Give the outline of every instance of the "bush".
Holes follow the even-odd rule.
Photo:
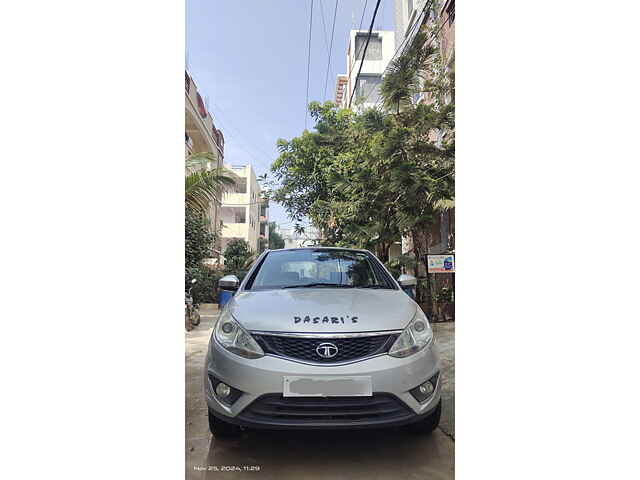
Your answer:
[[[193,267],[187,269],[185,273],[185,293],[191,286],[191,280],[195,278],[197,281],[193,286],[192,291],[192,295],[195,303],[217,303],[217,284],[222,275],[218,271],[205,267]]]

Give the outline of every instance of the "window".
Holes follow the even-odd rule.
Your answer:
[[[246,193],[247,191],[247,179],[245,178],[240,178],[236,180],[235,192],[238,193]]]
[[[367,253],[347,250],[331,249],[310,249],[287,251],[273,251],[268,254],[259,268],[247,285],[247,289],[259,290],[263,289],[309,287],[328,288],[321,285],[346,288],[378,288],[395,289],[392,281],[372,256]]]
[[[356,100],[361,99],[365,101],[365,103],[377,103],[380,97],[379,89],[382,82],[381,75],[360,75],[356,88]]]
[[[382,39],[380,36],[372,34],[367,48],[364,60],[382,60]],[[357,55],[356,60],[362,60],[363,58],[364,51],[367,41],[367,34],[356,34],[355,41],[355,47]]]
[[[220,219],[224,224],[237,223],[246,223],[246,212],[244,207],[233,207],[225,206],[220,208]]]

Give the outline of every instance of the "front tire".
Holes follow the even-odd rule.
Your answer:
[[[425,418],[409,426],[409,429],[413,432],[418,434],[427,435],[431,434],[439,424],[441,416],[441,399],[434,410],[434,411]]]
[[[238,437],[241,433],[241,428],[238,426],[224,421],[216,417],[209,410],[208,415],[209,423],[209,427],[211,434],[215,437],[223,438],[232,437]]]

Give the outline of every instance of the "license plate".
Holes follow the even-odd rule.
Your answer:
[[[318,376],[314,377],[292,376],[284,376],[283,397],[312,397],[317,396],[324,397],[347,396],[372,396],[372,382],[370,376],[358,376],[354,377],[336,376]]]

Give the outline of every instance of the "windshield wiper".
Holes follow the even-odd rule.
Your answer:
[[[382,285],[365,285],[361,286],[357,286],[354,288],[361,288],[378,289],[390,289],[390,287]]]
[[[293,285],[282,287],[283,289],[298,288],[302,288],[323,287],[346,288],[354,288],[352,285],[332,283],[324,283],[319,282],[315,283],[303,284],[297,285]]]

